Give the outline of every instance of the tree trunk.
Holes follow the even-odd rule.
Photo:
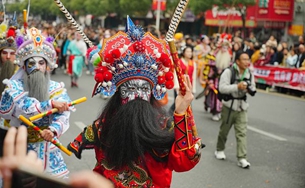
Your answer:
[[[242,16],[242,35],[244,39],[246,36],[246,17],[245,13],[242,13],[241,18]]]

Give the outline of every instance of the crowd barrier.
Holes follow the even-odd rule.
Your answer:
[[[288,68],[276,66],[255,66],[254,69],[254,75],[256,83],[269,85],[273,85],[279,87],[287,88],[296,90],[305,91],[305,70],[301,70],[296,68]]]

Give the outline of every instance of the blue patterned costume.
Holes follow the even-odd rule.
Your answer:
[[[28,118],[39,113],[52,109],[51,100],[66,102],[70,102],[71,101],[67,93],[63,83],[61,83],[50,81],[49,88],[50,100],[41,102],[34,98],[28,96],[28,92],[24,92],[24,85],[23,80],[20,79],[16,80],[5,80],[5,82],[8,86],[3,93],[0,104],[0,116],[9,121],[9,126],[13,126],[17,127],[24,124],[18,119],[19,114]],[[33,150],[37,152],[38,156],[43,162],[45,172],[56,177],[67,177],[69,172],[64,161],[60,150],[50,142],[45,141],[39,137],[39,133],[28,127],[28,150]],[[35,121],[34,124],[41,129],[45,129],[47,128],[54,132],[58,139],[69,127],[69,120],[70,112],[66,111],[62,113],[58,113],[47,116]]]

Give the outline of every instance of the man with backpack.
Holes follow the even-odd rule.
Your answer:
[[[219,88],[219,93],[222,100],[223,106],[221,114],[222,118],[222,123],[219,131],[217,145],[217,149],[215,152],[215,158],[222,160],[227,159],[224,153],[225,145],[227,140],[227,136],[233,124],[235,131],[235,135],[237,142],[237,152],[238,166],[245,168],[249,168],[250,164],[247,160],[247,143],[246,139],[247,125],[248,120],[247,117],[247,110],[249,105],[246,100],[247,98],[246,94],[248,93],[252,96],[254,96],[256,92],[255,84],[253,76],[248,68],[250,64],[250,60],[249,55],[245,52],[240,51],[236,55],[236,62],[229,68],[225,69],[222,73],[220,77]]]

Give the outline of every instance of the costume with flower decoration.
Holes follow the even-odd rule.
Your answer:
[[[116,187],[150,187],[161,188],[170,187],[173,170],[180,172],[187,171],[193,168],[199,161],[200,153],[195,145],[196,140],[191,131],[192,122],[187,122],[186,114],[174,114],[173,121],[164,114],[158,114],[159,118],[154,120],[159,122],[151,126],[163,133],[171,135],[164,143],[169,143],[168,147],[163,149],[158,149],[154,148],[143,150],[143,153],[130,163],[119,166],[111,166],[111,159],[117,157],[116,154],[107,157],[106,148],[118,148],[120,151],[126,149],[121,145],[116,145],[109,147],[108,143],[101,142],[103,136],[114,138],[120,141],[126,134],[138,134],[138,129],[141,129],[149,118],[141,117],[139,127],[131,132],[129,128],[122,127],[121,125],[107,124],[115,114],[111,114],[103,116],[105,109],[113,109],[115,112],[122,108],[141,102],[142,111],[146,110],[146,105],[153,106],[152,101],[161,100],[165,95],[167,90],[173,88],[173,74],[170,70],[172,63],[168,53],[168,48],[165,41],[157,39],[149,32],[145,33],[141,27],[135,26],[128,17],[126,32],[119,32],[108,39],[104,40],[101,50],[93,49],[90,54],[97,59],[92,61],[97,65],[95,79],[97,83],[94,88],[93,95],[100,93],[111,97],[102,114],[93,124],[85,128],[83,132],[72,142],[68,145],[68,149],[74,152],[77,157],[81,158],[82,149],[95,149],[97,162],[94,170],[112,181]],[[150,102],[142,100],[134,100],[127,102],[120,98],[116,98],[120,93],[120,89],[124,84],[134,80],[141,80],[151,85],[151,92],[152,94]],[[113,135],[107,133],[114,126],[118,126],[118,132],[114,131]],[[131,147],[139,148],[144,146],[135,146],[136,140],[129,140]],[[134,119],[126,117],[123,121],[132,122]],[[94,50],[99,51],[98,56],[92,55]],[[120,116],[114,121],[120,121]],[[116,107],[117,99],[120,104]],[[149,132],[152,136],[156,132]],[[136,114],[134,122],[138,116]],[[123,134],[121,138],[118,134]],[[160,109],[159,105],[156,109]]]
[[[217,43],[218,48],[215,53],[213,57],[209,59],[208,66],[209,64],[209,72],[207,75],[207,82],[208,86],[206,90],[205,107],[206,111],[209,108],[212,115],[213,115],[212,119],[218,121],[220,118],[220,113],[222,108],[222,104],[221,101],[219,101],[217,97],[218,91],[217,92],[219,81],[219,77],[222,71],[226,68],[230,66],[231,62],[231,42],[232,36],[229,34],[225,33],[221,34],[219,39]]]
[[[19,46],[16,52],[20,69],[14,74],[12,78],[4,81],[7,86],[1,99],[0,106],[0,116],[10,121],[6,126],[12,126],[17,127],[25,125],[18,119],[19,115],[22,115],[28,118],[39,113],[52,109],[52,101],[64,101],[69,102],[71,101],[67,93],[63,83],[59,83],[54,81],[49,80],[49,100],[45,101],[39,101],[35,98],[29,97],[29,93],[25,91],[24,78],[25,74],[29,74],[24,70],[30,67],[25,68],[25,61],[32,57],[40,57],[45,59],[47,63],[47,70],[51,71],[52,69],[56,67],[56,53],[52,44],[52,38],[44,38],[39,30],[35,28],[32,28],[27,31],[27,36],[20,36],[16,39]],[[38,156],[43,162],[45,172],[57,177],[66,177],[69,173],[60,150],[55,146],[49,142],[45,141],[40,137],[39,133],[32,128],[28,127],[28,144],[27,146],[28,150],[33,150],[37,152]],[[69,127],[69,120],[70,112],[68,111],[64,111],[66,112],[53,114],[42,118],[34,122],[35,125],[41,129],[50,129],[54,134],[56,139],[62,135]]]

